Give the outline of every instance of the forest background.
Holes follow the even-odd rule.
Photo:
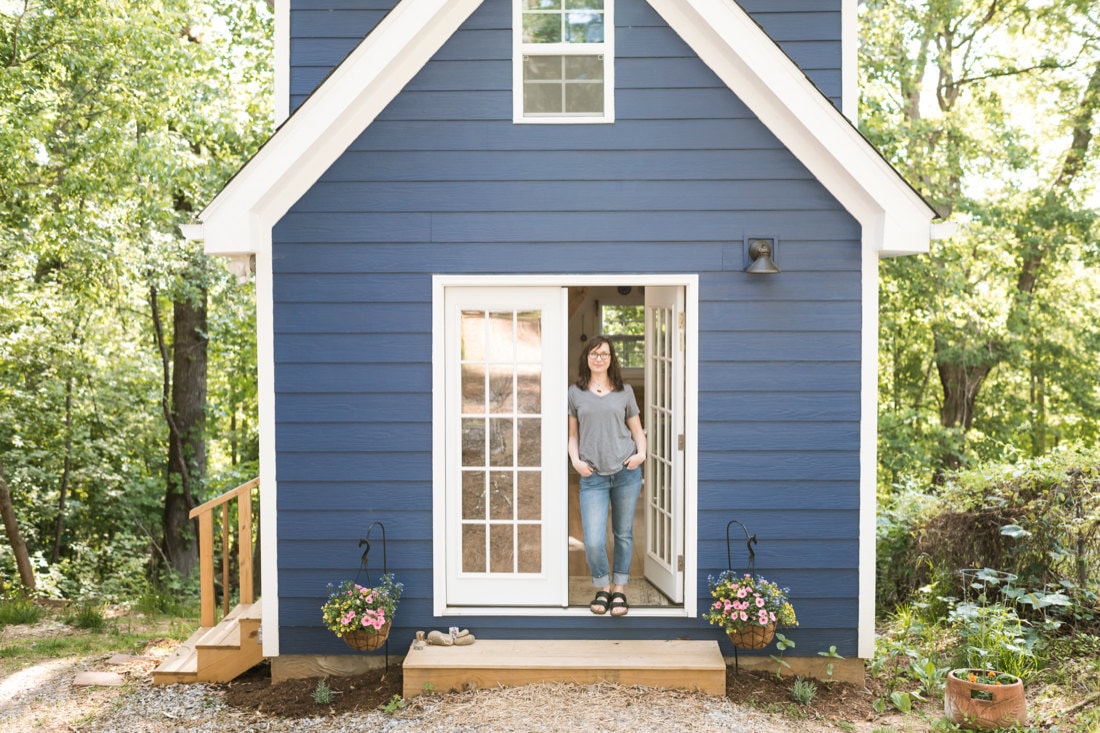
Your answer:
[[[0,0],[0,501],[8,542],[0,547],[0,597],[25,586],[51,597],[121,599],[193,589],[197,554],[186,515],[192,507],[258,474],[254,290],[179,232],[272,132],[272,8],[262,0]],[[956,230],[950,239],[935,241],[929,254],[884,260],[880,268],[879,499],[885,516],[916,496],[936,496],[963,469],[1022,464],[1065,452],[1090,454],[1100,431],[1100,291],[1096,136],[1100,106],[1100,8],[1091,0],[866,0],[860,4],[860,129]]]

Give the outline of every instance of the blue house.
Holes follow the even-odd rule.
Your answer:
[[[757,537],[755,571],[789,588],[802,625],[788,632],[802,658],[833,647],[849,659],[871,657],[874,639],[877,269],[880,258],[928,251],[934,213],[856,130],[856,0],[288,0],[276,2],[279,129],[206,209],[190,233],[211,253],[254,265],[257,295],[260,405],[263,653],[275,663],[350,652],[320,621],[328,584],[355,577],[368,525],[385,525],[387,566],[406,587],[390,640],[404,651],[418,629],[468,627],[483,639],[717,639],[733,654],[721,632],[703,622],[709,574],[749,567],[739,525],[727,546],[727,525],[735,519]],[[591,584],[577,543],[576,480],[566,457],[566,394],[583,341],[601,332],[615,338],[640,401],[651,453],[637,523],[630,614],[616,619],[590,614]],[[374,550],[368,569],[381,573],[381,551]]]

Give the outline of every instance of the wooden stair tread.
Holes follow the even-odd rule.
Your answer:
[[[214,627],[200,627],[152,672],[154,684],[167,684],[179,682],[216,682],[229,681],[261,661],[263,657],[257,636],[261,621],[258,602],[254,604],[238,605]]]
[[[725,689],[726,664],[716,641],[666,640],[492,640],[480,639],[472,645],[447,647],[427,645],[420,649],[411,648],[403,663],[404,693],[406,697],[418,694],[429,688],[437,690],[516,685],[553,681],[592,683],[601,681],[683,689],[696,689],[713,694],[722,694]]]

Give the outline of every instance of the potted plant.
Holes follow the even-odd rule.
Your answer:
[[[944,689],[944,704],[945,714],[951,721],[969,728],[980,729],[995,729],[1026,725],[1027,716],[1026,701],[1022,680],[1013,674],[992,670],[963,668],[950,671]]]
[[[330,583],[329,588],[330,594],[322,609],[325,626],[351,647],[360,651],[369,651],[379,648],[388,637],[395,611],[404,585],[395,581],[393,574],[384,574],[375,587],[365,587],[354,581],[344,581],[336,590]]]
[[[798,622],[793,608],[789,601],[789,589],[783,588],[761,577],[748,574],[739,575],[731,571],[724,571],[717,579],[707,577],[713,602],[703,617],[711,624],[721,626],[735,645],[744,649],[760,649],[770,643],[778,626],[797,626]]]

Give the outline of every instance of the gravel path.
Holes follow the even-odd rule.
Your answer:
[[[727,698],[678,691],[604,685],[543,684],[526,687],[419,696],[392,714],[379,711],[301,719],[281,719],[229,707],[223,702],[221,687],[206,685],[152,686],[149,673],[157,660],[136,656],[109,666],[123,678],[119,687],[78,687],[71,684],[78,671],[105,669],[106,659],[54,659],[0,679],[0,730],[10,733],[107,733],[337,733],[487,733],[581,731],[688,733],[719,730],[746,733],[823,733],[837,728],[797,721],[730,704]]]

